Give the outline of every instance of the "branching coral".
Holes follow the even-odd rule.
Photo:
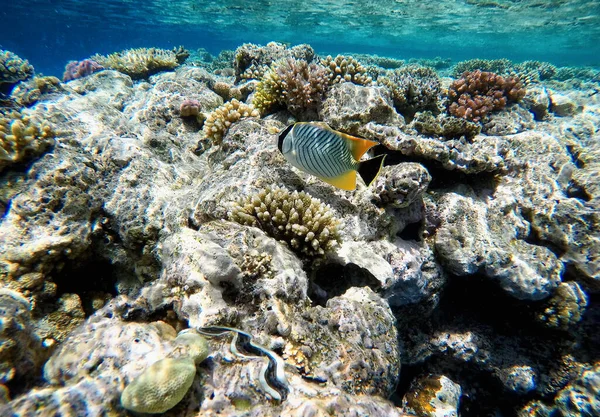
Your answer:
[[[233,99],[210,113],[205,122],[203,129],[206,138],[210,138],[214,144],[220,144],[231,125],[233,123],[243,118],[252,117],[258,117],[259,115],[258,111],[251,106],[246,105],[246,104],[235,99]]]
[[[257,86],[253,103],[256,108],[263,113],[278,105],[283,105],[295,116],[303,120],[316,119],[319,107],[329,86],[329,75],[326,68],[316,63],[309,63],[304,60],[289,58],[275,62]]]
[[[33,76],[34,72],[34,68],[29,64],[27,60],[24,60],[12,52],[0,49],[0,92],[9,93],[13,86],[20,81],[23,81]]]
[[[280,187],[269,187],[255,195],[243,198],[232,204],[227,216],[232,220],[241,224],[258,227],[277,240],[284,241],[297,253],[307,256],[319,256],[335,248],[340,242],[340,237],[338,232],[339,222],[334,216],[329,206],[303,192],[292,192]]]
[[[451,102],[449,109],[449,113],[454,116],[477,122],[489,114],[490,112],[499,110],[505,107],[507,103],[520,101],[524,96],[526,92],[518,78],[511,77],[505,78],[494,73],[476,70],[472,72],[465,72],[460,79],[454,81],[450,86],[448,94]]]
[[[418,111],[430,110],[434,112],[439,112],[438,103],[441,92],[441,83],[438,75],[433,69],[426,67],[415,65],[410,65],[401,68],[389,73],[389,77],[380,77],[377,82],[386,87],[391,91],[395,107],[401,114],[411,117]]]
[[[29,107],[41,99],[43,95],[64,91],[58,78],[51,76],[35,76],[34,78],[18,84],[12,91],[11,96],[21,107]]]
[[[4,114],[0,113],[0,171],[10,165],[22,162],[31,157],[43,153],[51,143],[55,135],[50,125],[44,122],[37,123],[27,116],[23,116],[18,112],[14,111]]]
[[[330,79],[330,84],[334,84],[342,82],[351,82],[355,84],[368,86],[372,83],[372,78],[367,73],[367,69],[360,64],[357,60],[350,56],[337,55],[335,58],[328,56],[321,62],[327,68]]]
[[[114,53],[107,56],[99,55],[92,56],[91,59],[104,67],[113,69],[128,75],[133,79],[142,79],[159,72],[173,69],[179,65],[176,52],[155,48],[139,48],[137,49],[130,49]]]
[[[493,72],[497,74],[506,74],[513,69],[513,63],[507,59],[496,59],[492,60],[482,59],[472,59],[459,62],[453,67],[453,77],[456,78],[460,77],[465,72],[472,72],[477,70],[489,72]]]
[[[235,76],[238,81],[245,72],[251,67],[258,68],[268,67],[276,61],[289,58],[303,60],[309,62],[313,60],[315,54],[313,49],[309,45],[303,44],[288,48],[283,44],[275,42],[269,42],[266,46],[262,46],[251,44],[244,44],[236,49],[234,61]]]

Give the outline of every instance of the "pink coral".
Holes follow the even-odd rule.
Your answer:
[[[194,117],[199,115],[200,111],[200,103],[196,100],[190,99],[186,99],[181,103],[180,108],[180,113],[181,117]]]
[[[68,81],[84,77],[105,68],[99,64],[95,61],[87,59],[80,61],[71,61],[66,65],[64,74],[63,75],[63,81],[67,82]]]

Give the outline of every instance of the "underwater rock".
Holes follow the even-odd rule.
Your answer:
[[[0,288],[0,384],[4,385],[12,381],[30,382],[39,377],[41,367],[47,355],[47,349],[42,345],[42,341],[34,332],[31,314],[31,306],[28,300],[22,296],[19,292],[4,288]]]
[[[374,195],[379,205],[397,208],[404,208],[420,200],[423,194],[427,189],[431,180],[431,176],[427,170],[423,165],[415,163],[402,163],[392,166],[384,166],[381,171],[375,182]]]
[[[429,376],[417,378],[411,385],[408,391],[403,398],[403,409],[408,412],[425,417],[457,417],[460,398],[462,395],[462,389],[459,385],[443,375],[427,375]]]
[[[390,125],[398,125],[403,123],[403,118],[395,112],[389,92],[385,88],[379,87],[364,87],[349,82],[345,82],[333,86],[328,93],[320,112],[322,119],[334,129],[338,129],[350,134],[358,135],[360,127],[369,122]]]
[[[510,135],[526,131],[532,129],[535,125],[533,116],[531,112],[518,105],[511,105],[499,112],[491,114],[488,119],[484,121],[482,131],[487,135],[494,135],[501,136]]]
[[[515,297],[521,299],[538,300],[548,297],[561,281],[563,265],[549,249],[527,243],[526,239],[528,228],[526,222],[513,211],[506,211],[502,207],[488,206],[484,203],[474,201],[468,197],[471,193],[464,188],[455,193],[445,194],[436,204],[442,220],[435,236],[435,249],[441,261],[449,271],[457,275],[482,274],[498,282],[503,289]]]
[[[541,86],[528,86],[526,95],[523,99],[522,106],[529,110],[534,115],[534,119],[537,121],[547,120],[550,112],[551,101],[547,89]]]
[[[562,117],[567,117],[572,116],[581,111],[581,109],[571,98],[566,95],[551,90],[549,91],[550,103],[550,111],[557,116]]]

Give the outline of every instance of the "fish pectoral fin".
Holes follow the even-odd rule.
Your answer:
[[[355,190],[356,186],[356,170],[351,170],[337,177],[331,177],[327,178],[319,177],[324,181],[334,186],[344,190],[351,191]]]
[[[369,140],[361,138],[346,134],[340,133],[345,140],[347,145],[350,150],[353,157],[358,162],[362,156],[372,147],[379,144],[379,142]]]

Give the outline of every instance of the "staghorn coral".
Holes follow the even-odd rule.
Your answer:
[[[243,198],[232,204],[228,214],[229,219],[244,225],[259,227],[275,239],[288,243],[291,249],[302,255],[309,256],[319,256],[339,245],[340,241],[340,236],[338,232],[339,222],[334,216],[329,205],[324,204],[306,193],[297,191],[291,192],[283,188],[275,186],[265,189],[257,194]]]
[[[515,71],[517,74],[521,73],[525,74],[531,72],[537,73],[539,80],[544,80],[553,78],[557,72],[557,67],[550,63],[530,60],[531,61],[525,61],[516,65],[515,66]]]
[[[258,111],[251,106],[246,105],[246,104],[235,99],[233,99],[218,108],[208,115],[204,125],[203,130],[206,138],[210,138],[214,144],[220,144],[223,138],[229,129],[231,124],[243,118],[252,117],[258,117],[259,115]]]
[[[411,117],[417,112],[428,110],[435,112],[439,112],[438,103],[441,92],[441,83],[438,75],[433,69],[417,65],[409,65],[388,73],[388,77],[382,77],[378,78],[378,83],[383,86],[387,87],[391,92],[395,108],[403,115]]]
[[[454,81],[449,88],[448,95],[451,102],[448,110],[451,115],[476,122],[487,116],[490,112],[499,110],[505,107],[508,102],[515,102],[519,101],[524,97],[526,92],[518,78],[511,77],[505,78],[494,73],[477,70],[472,72],[465,72],[460,79]]]
[[[302,120],[316,119],[318,110],[329,87],[329,76],[326,68],[319,64],[293,58],[287,58],[275,62],[257,85],[253,103],[256,108],[262,113],[271,110],[277,105],[283,105],[295,116]]]
[[[49,146],[55,136],[55,133],[50,125],[45,122],[38,123],[16,111],[12,111],[4,114],[0,111],[0,172],[8,166],[22,162],[33,156],[43,153]]]
[[[130,49],[119,52],[113,53],[107,56],[99,55],[92,56],[91,59],[103,67],[113,69],[128,75],[133,79],[143,79],[161,71],[171,70],[179,65],[178,58],[175,52],[156,48],[138,48],[136,49]]]
[[[0,49],[0,93],[9,93],[14,85],[19,82],[31,78],[34,73],[34,68],[29,63],[10,51]]]
[[[329,74],[331,85],[343,82],[351,82],[355,84],[367,86],[372,84],[372,78],[367,73],[367,69],[359,62],[351,56],[338,55],[334,58],[328,56],[320,62],[325,66]]]
[[[543,312],[538,315],[538,320],[542,322],[545,326],[552,328],[559,328],[565,330],[580,321],[586,309],[588,302],[588,298],[577,282],[562,282],[557,288],[554,295],[545,303]]]
[[[190,56],[190,52],[181,45],[173,48],[172,51],[175,55],[176,59],[179,64],[183,64]]]

